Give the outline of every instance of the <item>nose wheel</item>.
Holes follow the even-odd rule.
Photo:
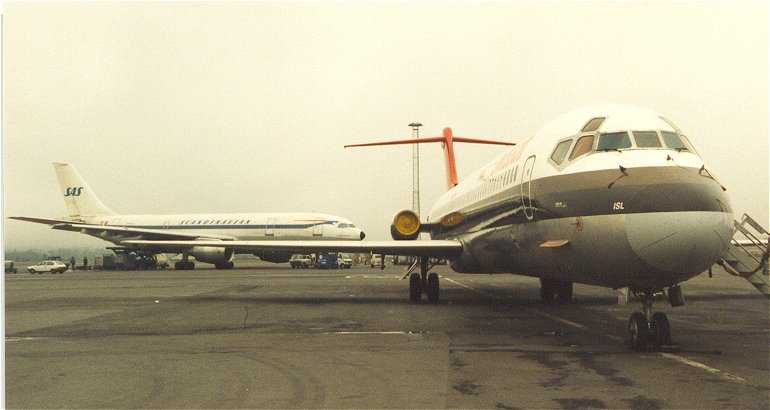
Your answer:
[[[670,330],[670,325],[666,315],[661,312],[652,313],[653,291],[646,291],[639,295],[642,302],[643,312],[635,312],[631,314],[628,324],[630,346],[636,351],[659,350],[662,346],[671,345],[672,342]]]

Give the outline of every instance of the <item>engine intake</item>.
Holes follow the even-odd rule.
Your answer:
[[[395,215],[391,227],[391,235],[394,240],[416,240],[419,235],[421,225],[418,214],[411,210],[402,210]]]

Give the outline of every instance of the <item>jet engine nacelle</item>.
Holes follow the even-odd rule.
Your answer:
[[[275,263],[284,263],[289,262],[292,255],[291,253],[275,252],[265,252],[261,253],[254,253],[254,255],[265,261]]]
[[[216,247],[196,246],[191,249],[189,253],[191,255],[197,260],[202,262],[215,264],[228,262],[232,259],[233,253],[232,249]]]
[[[458,258],[452,260],[450,263],[451,268],[456,272],[461,273],[480,273],[483,271],[477,259],[468,251],[464,250]]]
[[[391,235],[394,240],[415,240],[419,235],[421,224],[418,216],[414,211],[406,209],[408,210],[402,210],[395,214],[390,230],[391,230]]]

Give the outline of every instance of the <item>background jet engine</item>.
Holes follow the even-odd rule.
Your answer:
[[[284,263],[289,262],[292,255],[291,253],[277,252],[264,252],[260,253],[254,253],[254,255],[265,261],[275,263]]]
[[[223,264],[231,261],[233,254],[233,249],[215,247],[197,246],[191,249],[189,253],[197,260],[202,262],[214,264]]]
[[[402,210],[395,214],[390,229],[392,238],[395,240],[416,240],[419,235],[421,225],[418,214],[411,210]]]

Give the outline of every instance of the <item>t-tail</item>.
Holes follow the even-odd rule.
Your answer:
[[[447,190],[451,189],[458,184],[457,168],[456,163],[453,144],[455,142],[460,142],[482,144],[505,145],[511,146],[516,144],[510,142],[489,140],[454,136],[450,127],[443,128],[442,136],[436,137],[421,138],[368,143],[345,145],[345,148],[352,147],[388,145],[416,144],[438,142],[442,143],[442,147],[445,155],[445,162]]]
[[[73,165],[66,163],[53,163],[54,168],[68,212],[68,216],[72,218],[77,218],[108,215],[113,215],[116,213],[102,203],[78,172]]]

